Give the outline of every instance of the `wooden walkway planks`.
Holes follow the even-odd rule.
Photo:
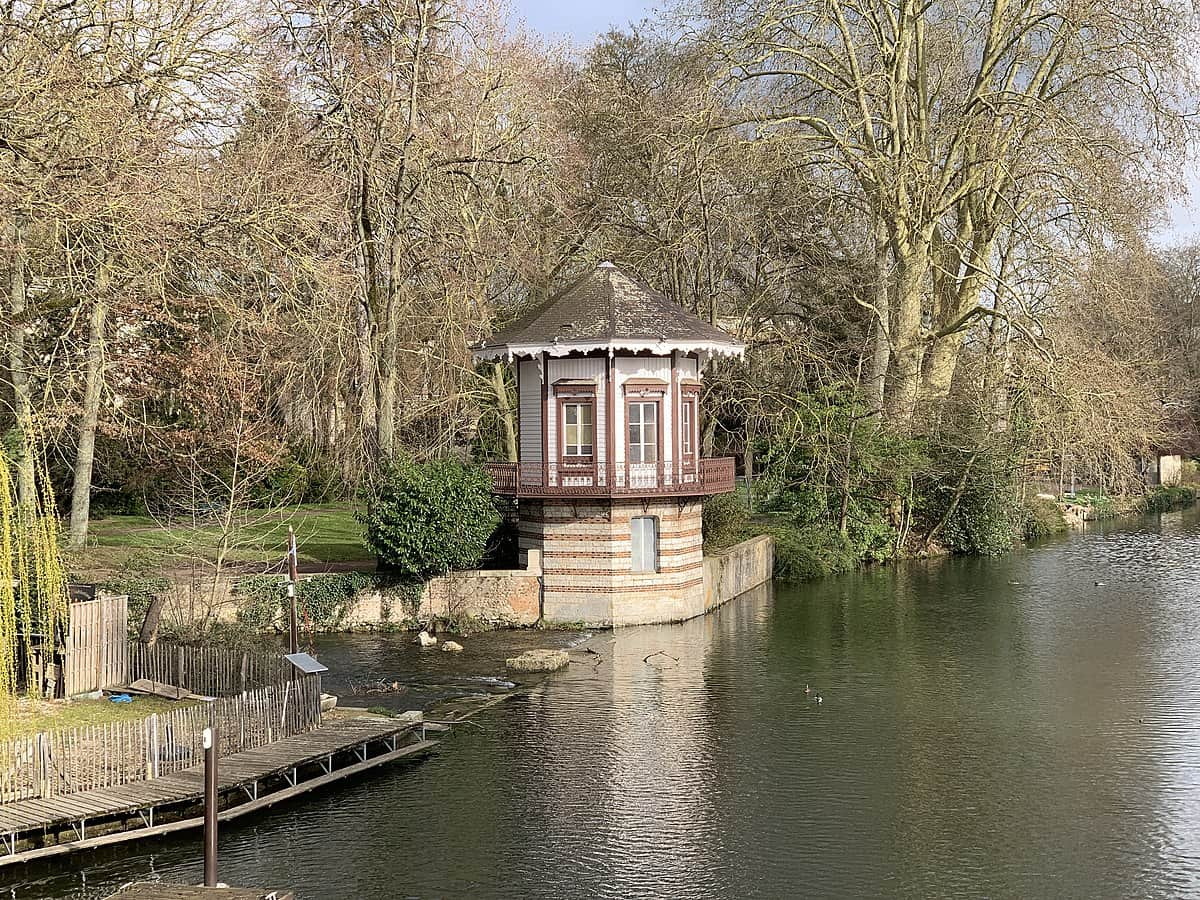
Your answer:
[[[165,833],[201,823],[199,818],[153,827],[152,811],[200,801],[204,790],[201,766],[156,779],[46,799],[26,800],[0,805],[0,832],[7,855],[0,855],[0,865],[134,838],[145,833]],[[244,791],[247,801],[221,811],[221,819],[234,818],[327,783],[394,759],[431,749],[437,742],[422,740],[410,746],[399,747],[395,741],[401,734],[421,729],[420,721],[362,716],[328,721],[316,730],[226,757],[219,762],[218,773],[221,793]],[[105,820],[137,814],[152,826],[84,840],[84,824],[90,820]],[[72,826],[81,839],[23,851],[16,851],[16,840],[23,835]],[[258,782],[281,775],[289,787],[258,797]],[[323,774],[300,782],[294,771],[318,763]],[[353,751],[356,761],[350,765],[335,769],[333,756]],[[369,758],[365,747],[372,742],[385,742],[386,752]]]
[[[218,817],[220,821],[233,820],[333,782],[405,757],[423,754],[437,746],[438,741],[424,740],[386,753],[318,777],[221,811]],[[203,816],[111,833],[23,851],[11,856],[0,856],[0,866],[17,862],[23,862],[145,838],[162,836],[203,826]]]

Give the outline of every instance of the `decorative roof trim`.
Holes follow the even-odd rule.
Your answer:
[[[566,341],[531,343],[518,343],[480,346],[472,351],[473,357],[476,361],[522,358],[536,358],[544,352],[551,357],[562,357],[575,353],[584,353],[598,350],[607,351],[610,356],[620,352],[634,353],[647,351],[655,355],[668,356],[673,352],[688,353],[704,353],[712,356],[743,357],[745,345],[732,339],[727,342],[721,341],[646,341],[618,340],[609,342],[595,341],[572,342]]]

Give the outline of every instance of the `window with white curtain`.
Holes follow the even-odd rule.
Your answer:
[[[658,572],[658,521],[656,517],[649,516],[631,518],[631,554],[632,564],[631,568],[633,572]]]
[[[628,406],[628,462],[633,463],[655,463],[658,458],[658,406],[657,402],[631,402]]]
[[[564,439],[563,457],[591,457],[594,451],[593,440],[593,403],[589,402],[568,402],[563,405]]]

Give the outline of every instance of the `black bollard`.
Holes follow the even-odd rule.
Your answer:
[[[204,817],[204,887],[217,887],[217,824],[218,790],[216,737],[215,730],[211,727],[205,729],[203,733],[205,788]]]

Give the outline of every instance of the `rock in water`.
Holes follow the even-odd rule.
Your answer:
[[[506,659],[506,668],[510,671],[527,673],[556,671],[565,667],[569,664],[569,657],[566,650],[550,650],[542,649],[526,651],[517,657]]]
[[[448,640],[443,643],[441,650],[444,652],[460,652],[464,649],[462,645],[452,640]]]
[[[432,636],[426,631],[421,631],[418,636],[416,642],[422,647],[429,647],[437,644],[437,638]]]

